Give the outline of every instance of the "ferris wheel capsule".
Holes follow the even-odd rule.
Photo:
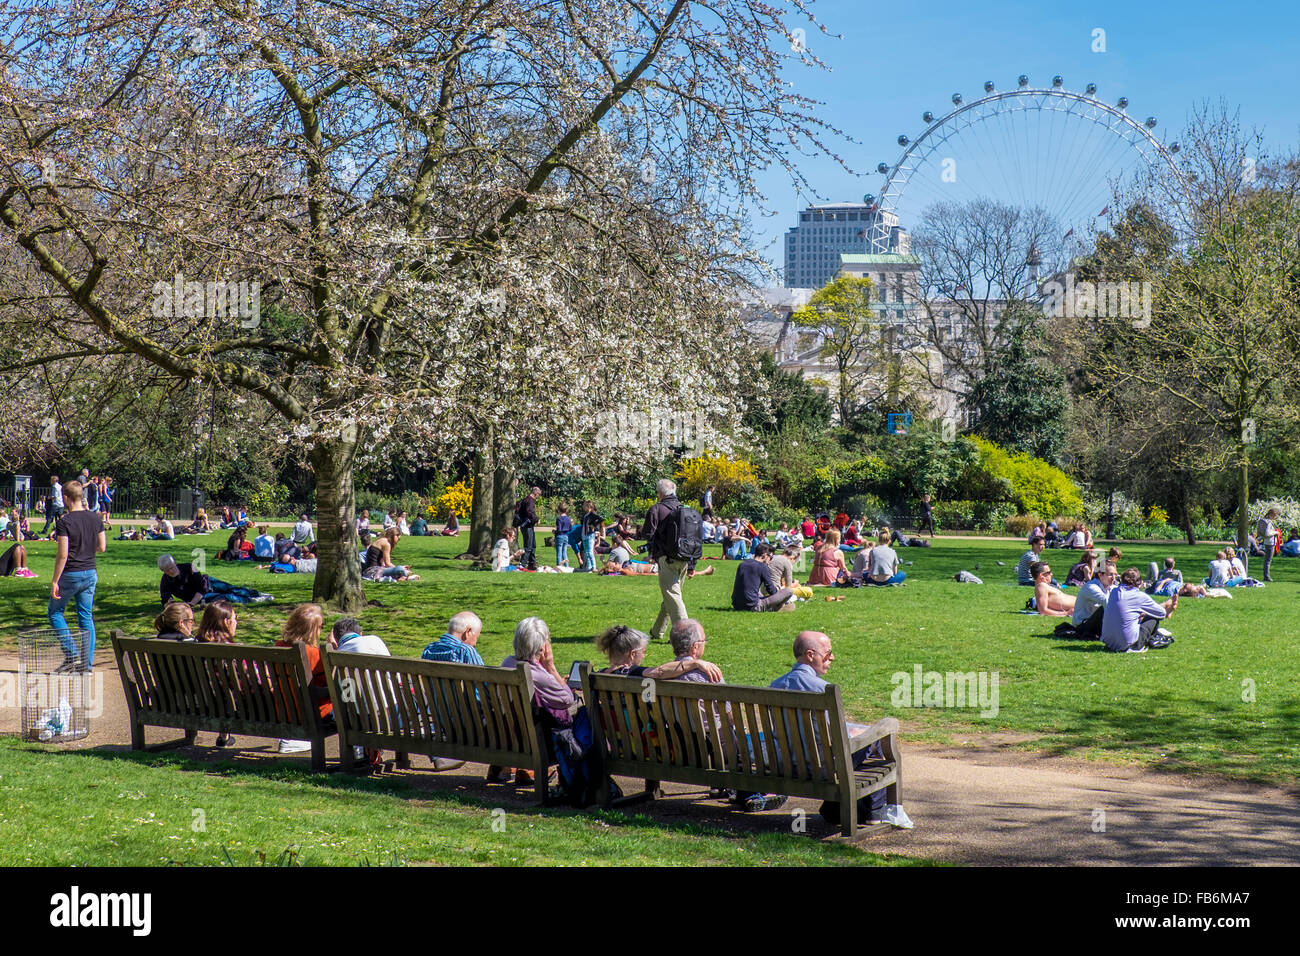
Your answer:
[[[1063,77],[1060,75],[1055,75],[1052,80],[1052,84],[1053,88],[1060,89],[1063,85]]]
[[[1086,95],[1093,96],[1097,93],[1097,84],[1091,82],[1086,85],[1085,90]]]
[[[889,164],[884,162],[880,162],[877,166],[877,172],[883,175],[888,173],[890,168]]]
[[[908,137],[904,134],[899,136],[897,141],[900,147],[905,147],[908,145],[910,141]]]
[[[1153,129],[1157,124],[1157,117],[1151,116],[1145,120],[1144,125],[1149,129]]]
[[[1025,74],[1021,74],[1018,78],[1018,86],[1025,89],[1029,84],[1029,77]]]
[[[952,96],[952,101],[954,105],[960,105],[963,101],[962,95],[959,93],[954,93]]]
[[[1129,98],[1122,96],[1117,100],[1117,105],[1121,110],[1126,109],[1129,104]]]
[[[927,110],[923,113],[922,120],[927,124],[932,124],[935,118],[933,112]]]
[[[983,86],[985,93],[993,93],[995,89],[995,85],[993,81],[990,80],[985,82]]]
[[[1180,144],[1177,142],[1173,142],[1169,147],[1170,153],[1178,153],[1180,149]]]

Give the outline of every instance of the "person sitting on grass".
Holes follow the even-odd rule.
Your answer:
[[[1182,597],[1206,597],[1206,589],[1202,584],[1185,583],[1181,571],[1175,568],[1175,558],[1167,557],[1164,561],[1164,567],[1150,589],[1151,596],[1171,597],[1175,595]]]
[[[299,521],[295,523],[292,530],[291,539],[295,545],[305,546],[315,541],[315,534],[308,514],[304,513],[299,516]]]
[[[237,527],[229,536],[226,549],[217,556],[222,559],[234,561],[245,560],[254,560],[254,548],[253,543],[247,540],[247,531],[242,527]]]
[[[181,530],[183,534],[206,534],[212,531],[212,527],[205,510],[200,508],[190,525]]]
[[[790,589],[796,597],[806,601],[812,598],[812,589],[802,585],[794,578],[794,564],[802,556],[802,546],[796,542],[788,545],[781,551],[773,554],[769,567],[769,575],[773,589],[778,590],[785,588]]]
[[[645,667],[643,663],[650,641],[649,635],[626,625],[616,625],[609,628],[595,639],[596,646],[608,659],[608,666],[600,670],[601,674],[658,679],[678,679],[691,672],[701,673],[707,682],[722,682],[722,672],[716,665],[693,656],[654,667]]]
[[[1080,522],[1074,528],[1066,538],[1063,546],[1068,549],[1080,549],[1091,550],[1093,544],[1091,532],[1087,528],[1086,523]]]
[[[1230,546],[1225,548],[1225,554],[1231,568],[1232,578],[1236,580],[1238,585],[1246,580],[1246,568],[1241,558],[1233,547]]]
[[[324,621],[323,611],[319,605],[310,603],[296,606],[283,625],[280,639],[275,642],[275,647],[290,647],[300,644],[305,648],[309,667],[313,675],[308,690],[317,707],[321,723],[327,727],[334,725],[333,705],[329,695],[319,643]],[[282,754],[303,752],[311,750],[311,740],[280,739],[277,750]]]
[[[412,536],[429,536],[428,526],[428,522],[422,514],[418,514],[416,518],[410,523],[410,528]]]
[[[1018,584],[1024,586],[1035,586],[1036,582],[1031,571],[1031,565],[1039,560],[1039,557],[1045,546],[1045,537],[1040,534],[1035,534],[1029,539],[1030,550],[1024,553],[1019,560],[1016,571]]]
[[[26,566],[27,552],[26,548],[22,543],[22,534],[20,530],[16,530],[15,543],[9,546],[7,550],[0,554],[0,577],[15,576],[13,577],[29,578],[37,576]]]
[[[272,559],[276,558],[275,549],[275,541],[268,532],[268,526],[264,524],[258,527],[258,535],[254,541],[254,556],[259,559]]]
[[[164,607],[161,614],[157,615],[153,623],[156,639],[186,642],[195,642],[193,611],[189,605],[181,602],[172,602]]]
[[[227,506],[222,508],[220,516],[219,525],[220,529],[227,530],[235,527],[236,523],[230,508]]]
[[[516,531],[513,527],[506,527],[500,532],[500,536],[494,546],[491,558],[491,568],[493,572],[503,572],[520,570],[519,566],[514,563],[516,559],[522,555],[523,551],[514,547]]]
[[[386,529],[367,549],[362,562],[362,578],[373,581],[420,581],[419,575],[412,574],[409,566],[394,565],[391,560],[392,550],[401,538],[400,532],[395,526]]]
[[[1049,616],[1072,617],[1077,598],[1064,592],[1052,585],[1051,568],[1047,562],[1037,561],[1031,565],[1030,571],[1035,583],[1035,608],[1038,614]]]
[[[171,522],[165,519],[161,514],[157,514],[154,519],[154,523],[150,529],[145,532],[147,538],[151,540],[173,540],[175,536],[174,528]]]
[[[858,522],[854,521],[848,524],[843,532],[843,544],[860,547],[863,543]]]
[[[725,559],[743,561],[748,557],[749,552],[747,539],[743,533],[731,527],[724,528],[722,543]]]
[[[746,611],[759,611],[794,610],[794,605],[790,601],[794,592],[788,588],[774,589],[771,579],[769,566],[772,558],[772,549],[769,544],[761,542],[755,546],[752,557],[742,562],[737,569],[732,596],[732,609]]]
[[[872,548],[867,566],[867,573],[862,579],[864,584],[880,586],[889,586],[901,584],[906,580],[906,574],[899,569],[900,562],[897,554],[890,545],[890,531],[886,529],[881,531],[876,545]]]
[[[482,632],[482,620],[472,611],[462,611],[454,615],[449,621],[446,632],[437,640],[427,645],[420,656],[424,660],[467,664],[484,667],[484,662],[475,646]]]
[[[1086,635],[1100,639],[1102,617],[1110,592],[1116,584],[1118,573],[1115,565],[1107,564],[1098,569],[1094,575],[1080,587],[1080,591],[1074,599],[1074,608],[1071,616],[1072,624]]]
[[[1131,567],[1122,574],[1120,585],[1110,592],[1103,617],[1102,640],[1108,650],[1115,652],[1141,653],[1146,651],[1157,631],[1160,620],[1167,618],[1176,610],[1178,598],[1173,596],[1162,604],[1157,603],[1141,589],[1141,574],[1137,568]]]
[[[165,607],[174,600],[194,606],[202,603],[204,595],[210,591],[209,577],[195,569],[191,563],[178,564],[171,554],[161,554],[158,559],[158,566],[162,573],[160,584],[160,593],[161,605]]]
[[[1287,541],[1281,544],[1279,554],[1290,557],[1300,557],[1300,532],[1293,529]]]
[[[850,579],[843,553],[840,549],[840,533],[832,529],[826,532],[824,541],[815,549],[813,565],[807,582],[809,586],[833,586]]]
[[[1067,575],[1066,586],[1080,586],[1088,582],[1094,576],[1099,555],[1096,551],[1089,549],[1084,553],[1079,562],[1072,566]]]
[[[460,529],[459,521],[456,511],[450,511],[445,525],[443,529],[440,533],[441,536],[458,536]]]
[[[1118,567],[1122,560],[1123,552],[1119,547],[1113,546],[1107,552],[1106,562],[1113,563]]]

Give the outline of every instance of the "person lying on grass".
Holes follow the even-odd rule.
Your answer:
[[[1167,557],[1164,561],[1164,568],[1160,573],[1158,580],[1153,585],[1150,592],[1153,596],[1171,597],[1175,595],[1183,597],[1205,597],[1207,589],[1202,584],[1185,583],[1181,572],[1175,568],[1175,558]]]
[[[1034,580],[1035,592],[1035,605],[1038,615],[1072,617],[1076,601],[1074,596],[1066,594],[1052,585],[1051,569],[1047,562],[1036,561],[1031,565],[1030,572]]]
[[[191,563],[178,564],[171,554],[163,554],[158,557],[158,566],[162,573],[160,584],[160,595],[161,605],[165,606],[173,601],[178,601],[194,606],[202,603],[203,597],[210,589],[209,578],[194,568]]]

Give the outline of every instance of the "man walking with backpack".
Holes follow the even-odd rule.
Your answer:
[[[648,541],[649,555],[657,564],[658,579],[662,597],[661,608],[649,636],[654,640],[662,639],[671,625],[688,617],[681,594],[681,585],[690,565],[702,555],[702,518],[696,510],[682,506],[677,497],[675,482],[662,478],[656,484],[659,502],[650,509],[639,537]]]

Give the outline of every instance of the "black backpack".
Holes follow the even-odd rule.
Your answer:
[[[658,528],[656,536],[663,555],[670,560],[682,560],[689,561],[698,560],[702,555],[702,518],[699,512],[689,507],[682,506],[665,516]]]

